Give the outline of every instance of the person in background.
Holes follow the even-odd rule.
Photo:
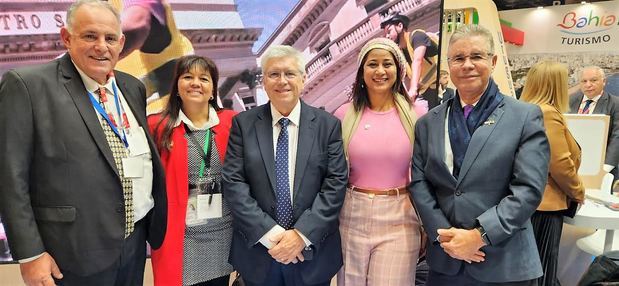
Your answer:
[[[358,57],[358,68],[353,89],[353,101],[342,106],[334,113],[342,122],[342,131],[345,150],[350,168],[349,183],[343,208],[340,214],[340,228],[344,265],[338,275],[338,285],[413,285],[415,280],[415,267],[421,246],[420,222],[413,206],[406,187],[410,180],[410,170],[416,117],[401,80],[406,70],[406,59],[397,45],[387,38],[376,38],[365,44]]]
[[[160,248],[166,229],[167,207],[163,169],[154,143],[146,131],[147,125],[145,107],[145,87],[138,79],[115,69],[124,41],[118,12],[105,1],[81,0],[70,5],[67,14],[67,25],[60,30],[60,36],[68,51],[65,55],[46,64],[13,70],[4,74],[0,84],[0,209],[13,257],[19,264],[25,285],[142,285],[146,258],[146,239],[154,249]]]
[[[557,62],[545,60],[536,64],[528,71],[527,78],[520,100],[526,102],[538,105],[543,113],[544,124],[550,147],[550,157],[548,178],[541,203],[533,215],[531,220],[539,254],[545,275],[538,279],[538,286],[549,286],[560,285],[557,276],[557,269],[559,246],[562,230],[564,213],[572,204],[584,202],[584,185],[577,173],[580,165],[581,153],[580,148],[567,127],[567,123],[562,113],[568,110],[568,72],[565,66]]]
[[[416,122],[412,164],[412,181],[409,188],[428,236],[427,261],[430,269],[426,285],[536,285],[536,278],[543,275],[530,219],[541,201],[548,173],[549,147],[543,125],[542,112],[538,106],[521,102],[501,94],[491,75],[497,61],[492,34],[486,28],[475,25],[463,25],[451,35],[447,54],[451,79],[456,88],[455,98],[432,110]]]
[[[148,120],[151,132],[156,140],[166,174],[167,195],[169,204],[168,228],[162,248],[152,252],[152,260],[155,285],[182,285],[227,286],[232,267],[227,261],[232,238],[232,217],[228,205],[222,200],[221,187],[221,172],[232,120],[235,112],[223,109],[217,105],[217,88],[219,73],[215,63],[210,59],[199,56],[192,55],[179,58],[173,79],[175,83],[170,91],[171,97],[162,113],[149,116]]]
[[[610,122],[606,151],[604,170],[612,174],[615,181],[619,180],[619,173],[618,169],[619,161],[619,97],[604,91],[606,80],[604,71],[600,67],[594,66],[589,66],[582,69],[579,75],[580,89],[582,93],[575,94],[570,97],[569,106],[570,106],[569,113],[576,114],[604,114],[610,116]]]
[[[233,119],[223,172],[224,196],[230,206],[234,220],[234,231],[229,261],[242,276],[246,285],[278,286],[329,285],[332,278],[342,266],[341,240],[339,231],[338,215],[343,202],[348,175],[342,143],[340,122],[332,115],[318,108],[312,107],[299,100],[306,79],[305,66],[301,53],[290,46],[273,45],[262,55],[261,62],[264,89],[270,102],[239,114]]]
[[[445,70],[440,70],[439,85],[440,85],[439,94],[440,103],[446,102],[449,99],[454,97],[455,93],[454,89],[448,87],[449,79],[449,72]]]

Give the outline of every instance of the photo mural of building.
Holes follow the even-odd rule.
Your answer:
[[[412,19],[408,30],[423,29],[429,32],[438,32],[440,24],[440,0],[301,0],[279,26],[262,47],[257,51],[260,57],[269,45],[278,44],[290,45],[302,51],[307,60],[307,78],[302,98],[308,104],[319,107],[324,107],[327,111],[332,112],[349,98],[357,67],[357,56],[361,48],[369,39],[385,36],[380,26],[381,20],[390,13],[398,11]]]
[[[220,69],[220,87],[224,90],[219,94],[222,100],[231,99],[235,109],[240,110],[255,106],[255,77],[257,66],[252,48],[262,31],[260,27],[245,27],[239,14],[234,0],[161,0],[166,10],[160,16],[160,21],[177,26],[171,29],[173,41],[178,38],[187,43],[184,47],[156,58],[152,57],[140,57],[131,54],[119,62],[118,69],[129,72],[144,81],[149,89],[149,95],[162,96],[169,88],[169,82],[156,82],[151,86],[152,81],[162,81],[172,77],[171,72],[174,65],[173,59],[184,54],[194,53],[212,58]],[[66,22],[66,11],[73,0],[10,0],[0,2],[0,75],[12,68],[47,62],[66,52],[60,37],[59,30]],[[110,0],[112,4],[122,10],[123,0]]]

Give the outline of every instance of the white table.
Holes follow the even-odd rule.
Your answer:
[[[605,206],[590,200],[587,198],[585,203],[578,211],[574,218],[564,217],[564,222],[573,225],[583,227],[601,229],[607,230],[605,232],[603,252],[606,252],[612,250],[614,234],[616,229],[619,229],[619,211],[613,211]]]

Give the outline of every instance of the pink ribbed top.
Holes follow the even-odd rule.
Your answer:
[[[376,112],[366,107],[363,113],[359,124],[351,139],[348,150],[349,154],[350,168],[349,182],[358,187],[372,189],[385,189],[403,186],[408,183],[412,154],[412,145],[401,122],[398,114],[395,108],[385,112]],[[335,111],[335,116],[342,120],[351,103],[346,103]]]

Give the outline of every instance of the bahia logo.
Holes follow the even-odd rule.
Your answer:
[[[589,34],[596,33],[608,30],[612,28],[612,26],[619,25],[617,21],[617,16],[611,14],[597,15],[592,9],[580,15],[573,11],[566,13],[563,18],[562,22],[556,25],[562,28],[561,32],[572,34]]]

